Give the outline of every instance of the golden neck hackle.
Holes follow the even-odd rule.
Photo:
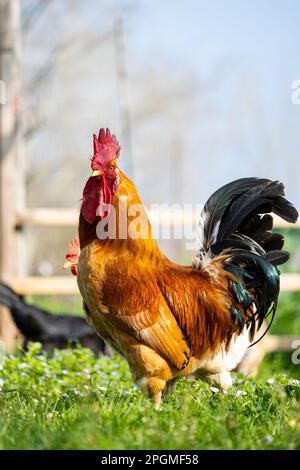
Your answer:
[[[133,182],[124,174],[120,172],[121,182],[117,192],[113,196],[112,203],[115,213],[115,237],[102,240],[97,237],[97,225],[99,221],[97,220],[92,224],[86,222],[81,211],[79,223],[79,232],[81,250],[87,245],[95,241],[104,248],[109,248],[113,250],[125,250],[136,256],[140,256],[146,259],[150,259],[163,257],[156,241],[153,237],[152,232],[151,225],[144,207]],[[132,228],[136,236],[132,238]]]

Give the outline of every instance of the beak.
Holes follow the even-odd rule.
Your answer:
[[[101,170],[94,170],[92,174],[93,177],[98,176],[100,176],[104,174],[105,173]]]
[[[69,261],[66,261],[63,267],[63,269],[71,269],[74,265],[75,264]]]

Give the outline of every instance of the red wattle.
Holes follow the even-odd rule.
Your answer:
[[[78,270],[77,265],[76,265],[72,267],[71,270],[72,274],[75,276],[77,276],[78,272]]]
[[[104,175],[99,177],[90,177],[87,182],[83,191],[83,197],[82,212],[85,219],[88,223],[92,224],[95,220],[98,215],[101,220],[108,216],[108,208],[103,206],[111,204],[112,196],[109,186],[107,184],[105,176]]]

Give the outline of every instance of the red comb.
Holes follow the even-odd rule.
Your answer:
[[[92,169],[94,170],[101,169],[110,162],[113,158],[117,158],[119,156],[120,148],[118,141],[114,134],[112,136],[109,129],[100,128],[98,137],[93,133],[93,143],[94,153],[92,161]]]
[[[67,255],[66,254],[66,258],[70,257],[74,257],[78,256],[80,249],[80,245],[78,237],[75,237],[74,239],[69,242],[69,251]]]

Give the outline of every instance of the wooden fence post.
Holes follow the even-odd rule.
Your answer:
[[[22,257],[25,253],[22,249],[23,237],[21,231],[16,230],[15,223],[16,213],[23,208],[25,191],[22,154],[21,147],[21,91],[20,74],[21,46],[20,17],[20,0],[0,0],[0,79],[5,89],[5,99],[0,106],[0,280],[8,283],[14,278],[20,275],[23,264]],[[17,332],[9,315],[1,309],[0,316],[0,330],[11,337]]]
[[[0,106],[0,228],[0,279],[6,281],[20,274],[20,233],[15,228],[15,219],[17,211],[21,211],[24,206],[25,191],[24,184],[24,172],[21,148],[21,89],[20,76],[21,44],[20,21],[20,5],[19,0],[0,0],[0,79],[4,82],[6,90],[6,103]]]

